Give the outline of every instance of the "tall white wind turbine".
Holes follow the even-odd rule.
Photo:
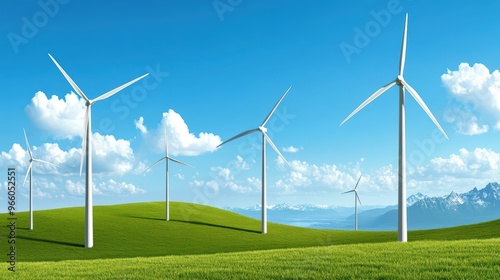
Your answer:
[[[58,166],[54,164],[46,161],[34,158],[32,153],[26,133],[26,132],[23,128],[28,154],[30,158],[29,160],[29,164],[23,185],[24,186],[29,174],[29,179],[30,183],[29,188],[29,203],[30,221],[30,225],[29,229],[33,231],[33,206],[32,185],[32,170],[33,164],[34,162],[38,162],[51,165],[56,167]]]
[[[262,212],[262,233],[265,234],[267,233],[267,212],[266,205],[267,207],[266,198],[266,142],[270,144],[270,145],[281,158],[289,165],[288,161],[284,157],[277,148],[267,134],[267,129],[265,126],[279,105],[291,88],[290,86],[275,105],[271,111],[260,126],[257,128],[245,131],[225,141],[217,146],[217,148],[227,143],[236,139],[255,132],[262,132],[262,206],[261,204]]]
[[[341,193],[344,194],[354,192],[355,196],[354,195],[355,205],[355,229],[357,232],[358,228],[358,209],[357,211],[358,201],[361,206],[361,202],[358,195],[357,190],[358,185],[360,181],[362,175],[360,175],[360,176],[354,188],[354,189]]]
[[[184,165],[189,167],[194,168],[194,167],[188,164],[175,159],[169,156],[168,151],[168,146],[166,134],[166,132],[164,129],[164,137],[165,151],[166,155],[165,156],[154,163],[144,171],[146,172],[149,170],[154,166],[159,163],[163,160],[165,160],[166,164],[166,221],[169,221],[169,161]]]
[[[85,248],[93,248],[93,234],[92,187],[93,186],[92,179],[92,148],[91,141],[92,137],[91,132],[91,106],[98,101],[106,99],[148,75],[149,73],[141,76],[110,91],[107,92],[92,100],[87,97],[84,93],[51,55],[49,53],[49,56],[78,95],[86,101],[86,109],[84,123],[84,129],[82,139],[82,154],[80,168],[80,174],[81,176],[84,156],[86,154],[86,188],[85,211]]]
[[[407,242],[407,219],[406,196],[406,158],[405,123],[405,89],[408,91],[438,128],[444,136],[448,139],[448,137],[425,103],[416,91],[404,80],[403,75],[405,63],[407,34],[408,13],[406,16],[402,44],[402,48],[400,58],[399,73],[396,79],[378,90],[368,98],[347,117],[340,125],[344,124],[349,119],[368,104],[385,92],[393,86],[398,85],[400,89],[399,92],[399,164],[398,168],[399,172],[398,181],[398,241],[403,242]]]

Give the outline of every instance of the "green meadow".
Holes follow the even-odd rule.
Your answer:
[[[434,230],[410,231],[408,235],[409,243],[397,243],[397,232],[363,232],[309,229],[269,223],[267,235],[260,234],[260,221],[212,207],[186,203],[171,202],[171,222],[164,221],[164,202],[153,202],[94,207],[94,249],[83,248],[84,216],[84,207],[36,211],[33,231],[28,230],[28,212],[17,213],[17,262],[15,275],[20,279],[149,279],[153,278],[252,279],[272,278],[285,279],[319,278],[340,279],[495,279],[500,277],[500,220],[473,225]],[[14,273],[7,271],[8,244],[4,240],[0,246],[5,259],[0,278],[13,277]],[[3,213],[0,217],[7,225],[7,215]]]

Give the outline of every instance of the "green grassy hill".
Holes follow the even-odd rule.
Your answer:
[[[260,234],[260,222],[237,214],[216,208],[194,204],[171,202],[171,222],[164,221],[164,202],[153,202],[94,207],[94,249],[84,249],[84,207],[38,211],[34,212],[35,222],[33,231],[28,231],[28,212],[18,213],[18,260],[23,261],[47,261],[77,259],[115,258],[214,253],[287,248],[396,241],[397,237],[396,232],[378,232],[318,230],[269,223],[267,235]],[[435,230],[409,232],[409,240],[441,240],[500,237],[500,220],[473,226]],[[0,217],[6,221],[6,214]]]
[[[422,265],[426,262],[443,262],[445,267],[452,267],[456,256],[462,261],[475,262],[466,258],[483,260],[488,268],[484,273],[492,273],[490,254],[494,255],[496,264],[500,253],[500,220],[475,225],[424,231],[409,231],[409,244],[396,243],[397,232],[363,232],[308,229],[269,223],[267,235],[260,234],[260,221],[216,208],[186,203],[171,203],[171,222],[164,221],[164,202],[156,202],[94,207],[94,249],[83,248],[84,207],[35,211],[35,230],[28,231],[28,212],[18,213],[17,247],[18,268],[22,275],[30,278],[91,277],[103,278],[111,276],[117,279],[138,279],[144,275],[168,277],[207,277],[218,270],[220,278],[240,278],[237,271],[251,269],[255,279],[261,274],[271,277],[287,277],[302,270],[307,277],[324,277],[327,273],[342,272],[347,267],[357,267],[351,276],[357,275],[359,271],[394,270],[410,265],[408,252],[416,252],[415,257]],[[416,275],[423,275],[418,269],[426,269],[425,265],[421,268],[410,268]],[[7,243],[2,241],[1,250],[7,252]],[[6,221],[7,215],[3,213],[0,218]],[[339,268],[337,262],[344,264]],[[286,250],[270,250],[290,248]]]

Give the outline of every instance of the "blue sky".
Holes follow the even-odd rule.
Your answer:
[[[409,13],[408,39],[405,78],[418,92],[449,136],[445,141],[432,122],[407,93],[407,134],[408,194],[446,195],[452,191],[462,192],[500,180],[500,59],[498,53],[500,21],[497,15],[500,4],[493,1],[478,4],[472,1],[456,1],[451,5],[444,1],[270,1],[223,0],[215,1],[130,1],[118,4],[96,1],[42,0],[30,3],[8,1],[1,4],[1,55],[3,100],[1,111],[0,168],[17,167],[19,183],[24,179],[28,161],[22,128],[26,129],[35,157],[58,164],[59,168],[41,165],[34,165],[34,209],[84,205],[84,177],[79,176],[79,168],[84,106],[47,54],[51,54],[89,97],[93,98],[145,73],[151,73],[147,78],[93,106],[93,120],[95,204],[164,200],[164,165],[159,165],[149,172],[143,171],[163,155],[163,128],[167,129],[171,156],[195,166],[195,169],[171,164],[171,200],[201,203],[217,206],[252,206],[260,203],[261,160],[258,134],[215,148],[221,142],[245,130],[257,128],[287,87],[293,86],[267,126],[270,136],[293,167],[286,167],[269,147],[267,159],[268,203],[275,204],[285,202],[293,204],[307,203],[350,206],[353,198],[339,194],[352,188],[360,175],[359,195],[364,205],[389,205],[397,202],[397,176],[398,90],[391,89],[339,128],[341,121],[377,89],[395,79],[397,75],[405,13]],[[18,198],[21,209],[27,209],[28,186],[20,187]]]

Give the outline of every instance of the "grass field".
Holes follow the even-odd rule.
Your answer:
[[[28,231],[27,213],[18,213],[17,248],[18,263],[16,275],[19,279],[82,278],[144,279],[153,278],[241,278],[258,279],[262,277],[279,278],[317,278],[396,279],[400,278],[485,279],[494,279],[500,277],[500,220],[474,225],[444,229],[409,232],[409,244],[396,243],[397,232],[362,232],[307,229],[269,223],[268,234],[260,234],[260,222],[243,216],[215,208],[193,204],[172,202],[171,207],[171,222],[164,221],[164,203],[142,203],[94,207],[95,246],[91,249],[83,249],[84,208],[70,208],[35,212],[35,231]],[[0,274],[1,279],[11,276],[5,264]],[[1,247],[7,254],[7,241]],[[0,218],[6,220],[7,216],[3,213]]]

